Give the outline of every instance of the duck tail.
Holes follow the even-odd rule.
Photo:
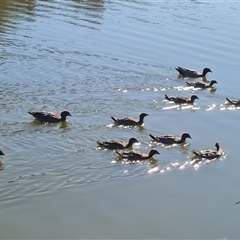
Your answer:
[[[115,150],[115,151],[119,156],[123,157],[122,153],[118,150]]]
[[[151,134],[148,135],[153,139],[156,140],[156,137]]]
[[[28,111],[29,114],[33,115],[33,112],[32,111]]]
[[[181,66],[180,68],[179,66],[175,68],[179,73],[181,75],[182,74],[181,70]]]
[[[117,118],[116,120],[115,118],[111,116],[112,120],[115,122],[117,122]]]
[[[188,86],[192,86],[192,84],[190,82],[186,82],[186,83]]]
[[[230,99],[226,97],[226,100],[230,103],[232,104],[233,103]]]
[[[193,150],[192,152],[196,155],[199,156],[201,156],[199,152]]]
[[[165,99],[169,100],[170,102],[171,100],[171,98],[167,95],[165,93]]]
[[[97,141],[97,144],[101,146],[104,146],[103,142],[99,141]]]

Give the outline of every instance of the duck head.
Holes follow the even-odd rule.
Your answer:
[[[66,120],[67,115],[68,116],[73,116],[66,110],[62,112],[61,113],[61,118],[62,120]]]
[[[138,140],[136,138],[132,137],[129,139],[129,144],[133,145],[134,143],[138,143]]]
[[[208,72],[212,72],[210,68],[204,68],[203,71],[202,75],[205,76]]]
[[[210,85],[211,86],[213,86],[213,84],[217,84],[217,81],[215,80],[211,80]]]
[[[191,139],[191,137],[189,133],[184,132],[183,134],[182,132],[182,139],[186,140],[184,139],[189,138]]]
[[[195,99],[199,99],[196,95],[192,95],[191,97],[191,101],[194,102]]]
[[[156,154],[160,154],[156,149],[152,149],[149,153],[149,157],[151,158],[152,156]]]

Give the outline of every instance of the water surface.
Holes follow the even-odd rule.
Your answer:
[[[1,219],[0,238],[81,238],[144,238],[239,238],[240,232],[236,224],[239,220],[239,207],[234,203],[240,200],[238,189],[240,163],[238,159],[239,109],[226,104],[225,98],[239,98],[238,75],[240,46],[239,39],[239,14],[240,6],[238,2],[192,1],[157,2],[139,1],[46,1],[2,0],[0,6],[0,43],[1,47],[0,68],[1,72],[0,101],[1,116],[0,133],[0,146],[5,154],[0,173]],[[155,157],[155,161],[131,164],[118,160],[115,152],[97,149],[96,141],[117,138],[125,140],[133,135],[141,142],[133,147],[146,153],[153,147],[161,153]],[[179,65],[200,70],[209,66],[213,72],[207,75],[207,80],[216,79],[218,83],[213,90],[201,90],[186,87],[185,81],[196,80],[179,78],[174,68]],[[27,110],[42,110],[60,112],[67,108],[72,115],[65,124],[37,124]],[[178,135],[185,131],[189,132],[192,137],[184,146],[165,147],[151,142],[149,133],[157,135],[171,133]],[[219,141],[224,151],[224,156],[214,163],[202,162],[196,165],[192,164],[192,151],[212,147]],[[148,113],[143,128],[124,128],[112,125],[111,117],[137,116],[142,112]],[[164,94],[190,96],[195,93],[199,98],[194,107],[179,107],[164,100]],[[19,221],[26,213],[28,208],[32,210],[19,226]],[[41,212],[49,212],[49,208],[53,209],[46,220]],[[59,215],[63,208],[67,212],[61,221]],[[59,231],[65,222],[69,222],[64,231]],[[85,213],[77,211],[85,205]],[[95,218],[90,230],[86,227]],[[126,231],[118,230],[120,224]],[[31,230],[25,231],[31,222]],[[121,205],[117,204],[121,194]],[[44,218],[46,225],[40,226]],[[52,207],[57,200],[59,205]],[[53,223],[51,218],[58,219]],[[204,222],[204,232],[201,227]],[[76,222],[83,223],[76,226]]]

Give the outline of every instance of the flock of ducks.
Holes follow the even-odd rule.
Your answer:
[[[133,144],[138,142],[137,138],[132,137],[126,142],[116,139],[108,141],[97,141],[98,147],[114,150],[120,157],[130,161],[139,161],[146,160],[152,158],[156,154],[160,153],[155,149],[150,150],[148,154],[138,151],[132,151],[124,152],[119,150],[132,148]],[[56,123],[66,121],[67,116],[72,116],[69,112],[65,110],[60,115],[56,113],[51,112],[37,111],[29,111],[28,113],[30,114],[38,120],[43,123]],[[149,135],[153,141],[161,143],[165,145],[180,144],[184,143],[187,138],[191,138],[189,133],[184,132],[180,137],[171,134],[159,136]],[[111,117],[115,124],[119,125],[130,126],[141,126],[144,122],[144,118],[149,115],[146,113],[141,113],[138,120],[131,117],[119,118]],[[181,77],[194,78],[201,78],[205,79],[207,73],[212,72],[210,68],[204,68],[202,73],[192,69],[178,67],[174,69],[176,69]],[[197,151],[193,151],[196,157],[206,159],[212,159],[219,158],[223,153],[219,143],[215,144],[216,149],[209,149]],[[165,100],[172,101],[177,104],[193,104],[196,99],[198,99],[197,95],[192,95],[191,98],[180,96],[181,97],[176,97],[165,95]],[[205,81],[199,82],[186,82],[187,86],[191,86],[195,88],[210,88],[218,82],[215,80],[208,82]],[[236,106],[240,106],[240,100],[233,100],[226,98],[229,103]],[[4,154],[0,149],[0,155],[4,155]]]
[[[160,154],[156,149],[152,149],[148,154],[138,151],[133,150],[133,151],[126,152],[118,151],[125,149],[132,148],[133,144],[138,142],[137,138],[132,137],[128,139],[128,143],[121,140],[115,139],[107,141],[97,141],[98,147],[114,150],[120,157],[129,161],[141,161],[146,160],[152,158],[156,154]],[[153,141],[166,145],[181,144],[185,143],[187,138],[191,138],[190,133],[185,132],[180,136],[178,136],[171,134],[164,135],[160,136],[156,136],[149,134]],[[197,151],[193,151],[196,157],[207,159],[211,159],[219,158],[223,153],[219,143],[215,143],[216,149],[209,149]],[[143,121],[145,116],[149,115],[145,113],[141,113],[139,116],[139,119],[134,119],[136,118],[129,117],[118,119],[111,117],[114,121],[114,123],[118,125],[129,126],[139,126],[143,125]]]
[[[139,160],[139,161],[148,159],[159,153],[158,151],[154,149],[150,150],[148,154],[137,151],[132,151],[126,152],[118,151],[124,149],[131,148],[134,143],[138,142],[137,139],[132,137],[126,143],[121,140],[115,139],[108,141],[97,141],[97,144],[101,147],[113,150],[121,157],[128,160],[132,161]],[[187,138],[191,138],[190,134],[184,132],[180,137],[171,134],[159,136],[149,135],[155,142],[159,142],[165,145],[180,144],[184,143]],[[198,157],[206,159],[214,159],[220,157],[223,153],[219,143],[215,143],[216,149],[209,149],[197,151],[192,152]],[[138,126],[143,125],[144,118],[149,115],[145,113],[141,113],[138,120],[131,117],[128,117],[120,119],[115,118],[111,116],[115,124],[127,126]],[[197,78],[201,77],[205,78],[207,73],[212,71],[208,68],[204,68],[202,73],[195,70],[178,67],[176,69],[182,77]],[[193,104],[195,99],[199,99],[196,95],[192,95],[191,98],[180,96],[181,97],[176,97],[165,95],[165,97],[168,101],[172,101],[177,104]],[[212,80],[210,83],[204,82],[186,82],[187,85],[192,86],[196,88],[208,88],[214,86],[212,85],[218,82],[216,80]],[[226,99],[232,103],[235,101]],[[239,102],[240,105],[240,99]]]
[[[150,150],[148,154],[138,151],[133,150],[133,151],[124,152],[119,150],[131,148],[133,144],[138,142],[137,138],[131,137],[128,142],[124,142],[121,140],[115,139],[108,141],[97,141],[97,144],[102,148],[113,150],[117,153],[120,157],[130,161],[139,161],[146,160],[152,158],[156,154],[160,153],[155,149]],[[153,141],[161,143],[164,145],[183,144],[187,138],[191,138],[190,133],[184,132],[180,137],[172,134],[164,135],[160,136],[156,136],[149,134]],[[194,155],[198,158],[211,160],[218,158],[223,155],[223,151],[220,146],[220,142],[215,144],[216,149],[208,149],[197,151],[193,151]],[[141,113],[138,120],[131,117],[128,117],[120,119],[115,118],[111,116],[111,117],[115,124],[119,125],[128,126],[139,126],[143,125],[144,118],[149,115],[145,113]],[[192,69],[177,67],[176,69],[179,73],[181,77],[196,78],[205,78],[208,72],[212,72],[210,68],[204,68],[202,73]],[[180,96],[176,97],[165,95],[165,100],[172,101],[176,104],[193,104],[196,99],[200,99],[196,95],[192,95],[190,98],[184,96]],[[187,86],[191,86],[195,88],[199,88],[203,89],[210,88],[218,82],[215,80],[208,82],[203,81],[201,82],[186,82]],[[230,103],[236,105],[240,104],[240,100],[231,100],[227,98]]]

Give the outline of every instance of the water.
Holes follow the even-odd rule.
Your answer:
[[[46,1],[2,0],[0,4],[0,44],[1,48],[0,67],[1,72],[0,99],[1,120],[0,131],[0,147],[5,154],[0,173],[0,238],[198,238],[239,238],[239,206],[235,204],[239,199],[239,161],[238,157],[239,109],[225,104],[225,97],[238,98],[238,70],[240,46],[239,39],[239,14],[240,6],[239,2],[191,1],[158,2],[138,1]],[[125,140],[132,136],[136,137],[141,143],[133,147],[147,153],[153,146],[161,153],[155,157],[156,162],[146,162],[135,164],[119,161],[115,152],[98,149],[96,141],[117,138]],[[175,69],[177,65],[201,70],[208,66],[213,71],[206,76],[208,80],[214,79],[218,81],[214,91],[186,88],[185,79],[179,78]],[[72,115],[65,124],[37,124],[27,110],[42,110],[60,112],[67,108]],[[192,150],[214,147],[215,142],[220,142],[225,155],[214,163],[204,162],[195,165],[191,163]],[[192,137],[184,146],[163,147],[150,141],[149,133],[157,135],[171,133],[178,135],[185,131],[189,132]],[[148,113],[144,127],[125,128],[114,126],[110,117],[138,116],[142,112]],[[193,108],[178,107],[164,100],[164,94],[190,96],[195,93],[199,98]]]

